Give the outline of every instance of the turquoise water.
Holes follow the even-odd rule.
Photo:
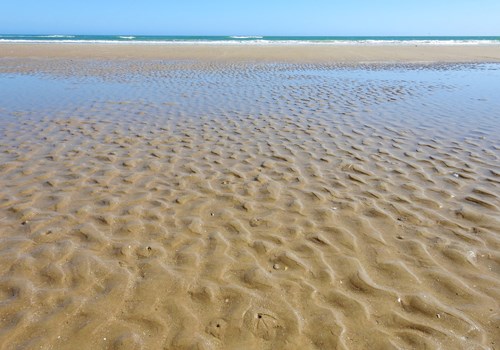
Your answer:
[[[93,43],[144,43],[167,44],[171,43],[236,44],[313,44],[366,45],[388,44],[429,45],[441,44],[454,45],[500,45],[500,36],[297,36],[293,37],[285,36],[176,36],[152,36],[130,35],[64,35],[60,34],[32,35],[0,34],[0,42],[63,42],[76,43],[80,42]]]

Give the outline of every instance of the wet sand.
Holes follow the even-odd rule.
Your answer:
[[[500,66],[473,64],[346,64],[164,60],[81,58],[0,58],[0,217],[0,349],[497,349],[500,345],[500,218],[500,132],[498,92]]]

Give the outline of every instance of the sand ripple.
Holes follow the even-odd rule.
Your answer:
[[[56,81],[83,73],[105,79],[92,82],[93,93],[54,95],[53,109],[2,112],[0,155],[0,343],[3,349],[65,348],[114,349],[216,349],[220,348],[299,349],[495,349],[500,343],[499,330],[500,270],[500,171],[497,120],[491,113],[497,106],[487,105],[477,113],[482,125],[463,120],[450,126],[447,114],[458,109],[449,101],[461,87],[451,81],[383,80],[393,69],[381,73],[376,67],[362,69],[262,64],[179,64],[167,70],[164,63],[82,63],[53,68],[51,61],[39,63],[55,72],[51,79]],[[124,99],[99,99],[99,86],[108,94],[120,93]],[[357,79],[372,68],[374,76]],[[123,73],[133,65],[135,77]],[[147,92],[154,100],[142,99]]]

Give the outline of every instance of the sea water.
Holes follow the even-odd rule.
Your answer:
[[[216,36],[158,36],[123,34],[119,35],[80,35],[58,34],[34,35],[0,34],[0,42],[34,42],[39,43],[43,42],[52,43],[56,42],[65,43],[133,43],[164,44],[240,44],[314,44],[319,45],[323,44],[334,45],[500,45],[500,36],[270,36],[248,35]]]

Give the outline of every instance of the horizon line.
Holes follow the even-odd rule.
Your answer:
[[[307,37],[348,37],[352,38],[361,37],[405,37],[451,37],[449,38],[458,37],[500,37],[500,35],[457,35],[459,34],[451,35],[442,35],[438,34],[426,35],[352,35],[301,35],[263,34],[147,34],[125,33],[115,33],[111,34],[107,33],[95,34],[67,33],[61,32],[50,32],[46,33],[0,33],[0,35],[26,35],[33,36],[56,35],[90,36],[121,36],[125,35],[134,36],[147,36],[152,37],[156,36],[161,37],[221,37],[247,36],[250,37],[254,36],[263,37]]]

